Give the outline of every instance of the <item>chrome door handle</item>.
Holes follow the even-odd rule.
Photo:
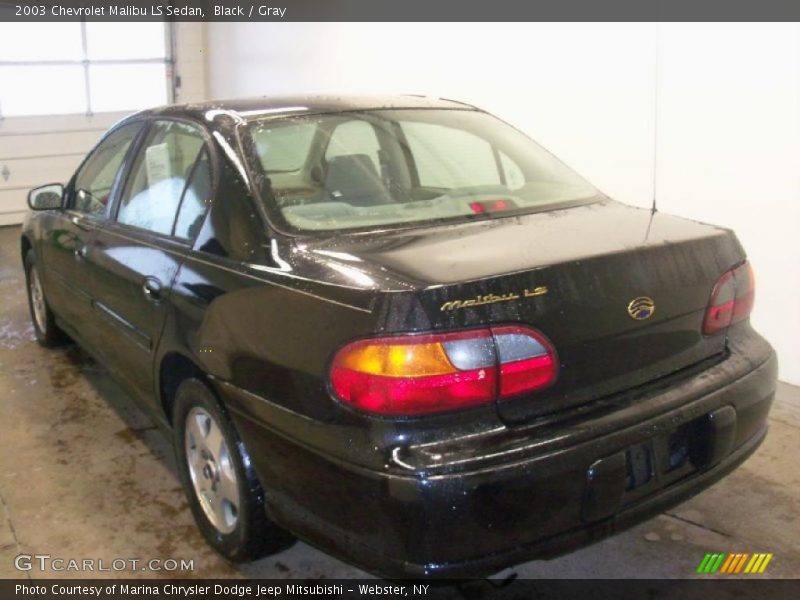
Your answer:
[[[160,281],[153,277],[147,277],[143,283],[142,290],[146,298],[152,301],[158,301],[161,296],[162,285]]]

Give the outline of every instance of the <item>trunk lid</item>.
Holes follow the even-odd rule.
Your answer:
[[[384,330],[447,329],[518,322],[534,327],[550,338],[558,353],[560,373],[554,386],[527,396],[498,402],[497,411],[507,423],[521,422],[637,386],[680,370],[725,351],[725,335],[702,336],[702,322],[711,291],[720,275],[745,257],[732,231],[609,201],[585,206],[518,217],[341,239],[336,250],[358,258],[364,269],[381,272],[389,279],[409,283],[409,292],[397,291],[383,295]],[[631,302],[646,297],[630,310]]]

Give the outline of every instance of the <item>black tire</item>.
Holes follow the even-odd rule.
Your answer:
[[[50,348],[62,345],[70,340],[68,336],[57,326],[54,314],[50,308],[44,293],[35,256],[33,250],[29,250],[25,256],[24,265],[28,303],[36,339],[41,346]],[[41,297],[41,304],[40,309],[42,313],[41,318],[37,318],[36,310],[34,306],[34,292],[32,288],[35,279]]]
[[[246,448],[239,435],[214,393],[206,383],[196,378],[189,378],[181,383],[177,391],[173,409],[173,436],[179,474],[196,522],[207,542],[221,555],[232,562],[247,562],[284,550],[293,544],[294,538],[271,521],[266,515],[264,491],[254,470]],[[233,467],[239,495],[235,521],[232,531],[222,531],[212,522],[201,504],[190,470],[186,438],[187,416],[196,414],[198,409],[214,419],[227,445],[228,468]]]

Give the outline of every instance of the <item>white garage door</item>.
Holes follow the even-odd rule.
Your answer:
[[[112,124],[134,110],[169,102],[173,96],[172,58],[170,28],[163,23],[38,23],[0,23],[0,225],[20,223],[25,213],[27,190],[41,184],[67,181],[85,155]]]
[[[0,121],[0,226],[21,222],[27,208],[26,199],[28,189],[39,185],[53,182],[66,183],[82,159],[108,127],[126,113],[105,113],[91,117],[80,115],[7,118]]]

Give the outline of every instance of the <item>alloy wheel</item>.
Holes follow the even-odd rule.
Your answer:
[[[29,277],[29,289],[35,322],[38,328],[42,333],[46,332],[47,323],[46,316],[46,305],[43,290],[37,269],[34,265],[30,270]]]
[[[193,407],[187,415],[184,438],[186,457],[194,492],[209,522],[221,533],[228,534],[234,530],[238,520],[240,505],[239,487],[236,473],[228,445],[219,424],[209,412],[199,407]]]

